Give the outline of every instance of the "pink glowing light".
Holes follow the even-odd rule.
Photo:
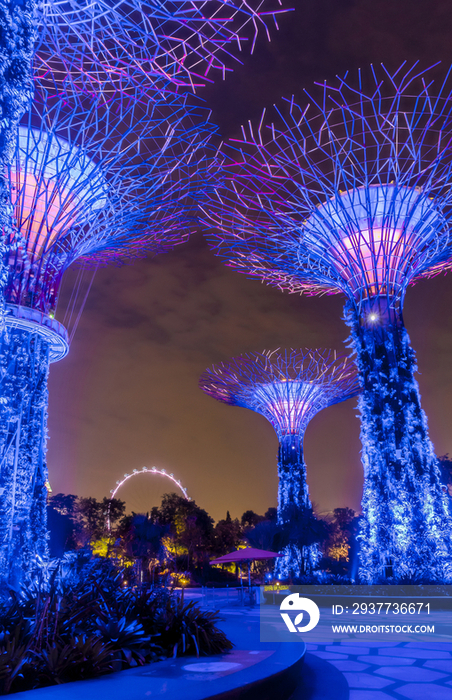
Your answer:
[[[43,134],[35,130],[20,126],[17,153],[9,174],[11,186],[11,197],[17,227],[20,232],[24,247],[31,262],[38,261],[74,224],[83,225],[88,213],[103,208],[106,204],[107,186],[98,166],[86,154],[81,148],[71,145],[59,136]]]
[[[17,226],[26,242],[26,250],[32,260],[40,259],[45,249],[49,249],[59,234],[70,228],[74,221],[73,213],[78,201],[68,189],[60,189],[52,182],[42,177],[38,179],[34,174],[12,171],[11,180],[17,184],[11,194]]]
[[[335,252],[338,263],[338,268],[344,275],[361,279],[361,284],[367,288],[369,295],[386,294],[397,281],[403,269],[404,250],[407,244],[406,237],[401,229],[381,228],[363,230],[345,237],[336,245]]]
[[[271,423],[280,440],[287,435],[297,436],[302,440],[305,429],[314,415],[324,408],[357,395],[360,390],[354,363],[348,356],[337,356],[334,351],[324,350],[278,350],[259,353],[248,353],[232,359],[227,363],[222,363],[207,370],[200,377],[200,388],[211,397],[228,404],[244,407],[261,414]]]

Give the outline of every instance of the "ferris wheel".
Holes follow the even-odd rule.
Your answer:
[[[175,477],[173,473],[169,473],[164,469],[159,469],[155,467],[150,468],[144,467],[140,470],[134,468],[131,474],[124,474],[123,478],[116,482],[116,487],[110,491],[110,500],[116,497],[116,495],[123,485],[129,480],[139,475],[146,474],[163,476],[171,480],[180,490],[186,500],[191,500],[188,495],[186,490],[182,485],[180,481]],[[110,515],[110,505],[107,511],[107,527],[109,531],[111,530]]]

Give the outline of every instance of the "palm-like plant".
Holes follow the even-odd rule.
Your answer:
[[[223,632],[217,628],[218,614],[201,610],[193,601],[186,604],[174,590],[160,587],[145,589],[123,588],[121,574],[109,561],[92,560],[87,562],[82,555],[81,562],[73,561],[74,571],[70,574],[67,565],[50,567],[50,575],[36,588],[19,592],[11,591],[9,598],[0,603],[0,694],[94,677],[133,666],[145,664],[169,656],[215,654],[231,649],[232,645]]]

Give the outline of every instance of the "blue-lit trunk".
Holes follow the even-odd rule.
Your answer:
[[[0,347],[1,392],[0,407],[0,577],[14,585],[26,582],[37,569],[38,558],[45,558],[47,554],[46,495],[47,468],[45,460],[47,432],[47,419],[49,355],[48,343],[38,335],[28,331],[9,328],[4,334]]]
[[[0,417],[0,579],[18,583],[33,569],[37,555],[44,556],[47,551],[47,537],[45,515],[46,495],[45,491],[46,469],[44,460],[47,408],[48,349],[43,341],[23,331],[5,332],[0,321],[0,366],[1,372]],[[7,275],[7,266],[4,261],[9,255],[5,241],[14,239],[14,225],[8,181],[5,174],[15,152],[18,122],[29,106],[33,95],[32,64],[37,25],[35,0],[2,0],[0,4],[0,178],[0,317],[5,311],[4,291]]]
[[[32,60],[36,35],[35,0],[1,0],[0,5],[0,179],[0,231],[9,233],[11,228],[11,200],[7,178],[5,176],[5,168],[10,163],[15,151],[17,126],[21,117],[29,105],[33,95]],[[0,288],[3,288],[6,280],[6,269],[2,266],[0,273]],[[1,246],[1,253],[5,253],[5,247],[2,239]],[[4,301],[0,296],[0,301],[3,307]]]
[[[278,455],[278,475],[279,479],[278,494],[278,525],[283,526],[287,533],[285,538],[289,540],[280,553],[284,555],[275,561],[275,575],[283,579],[295,578],[312,573],[319,558],[318,545],[311,543],[308,530],[312,514],[306,477],[306,467],[304,461],[302,439],[296,435],[287,435],[280,440]]]
[[[419,388],[414,376],[417,369],[413,350],[400,313],[392,313],[386,317],[380,315],[376,324],[360,322],[355,309],[346,308],[346,317],[352,328],[351,344],[355,354],[364,393],[359,397],[364,485],[362,505],[364,518],[360,536],[360,577],[369,584],[384,581],[452,581],[452,522],[448,509],[432,444],[429,438],[427,419],[421,407]]]

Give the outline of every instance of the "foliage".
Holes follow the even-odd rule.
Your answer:
[[[237,519],[232,519],[228,510],[227,512],[226,519],[219,521],[216,525],[213,532],[213,537],[211,550],[213,554],[220,556],[235,550],[239,548],[243,541],[243,532],[241,524]],[[247,511],[248,513],[252,513],[252,511]]]
[[[107,560],[87,558],[87,553],[83,552],[53,564],[40,584],[5,596],[0,606],[0,695],[8,693],[97,676],[117,670],[147,663],[171,656],[190,654],[198,655],[220,653],[233,647],[223,632],[216,627],[218,613],[204,612],[193,602],[186,603],[172,590],[160,587],[141,589],[124,587],[121,573]]]
[[[273,551],[280,551],[288,547],[289,556],[295,561],[298,573],[291,576],[307,575],[316,568],[320,543],[330,537],[330,526],[315,517],[311,507],[294,508],[290,498],[286,498],[285,523],[279,522],[277,508],[269,508],[263,516],[251,510],[245,511],[240,520],[231,518],[229,511],[214,527],[212,518],[194,502],[172,493],[164,495],[160,507],[154,507],[150,514],[133,514],[121,517],[126,505],[121,501],[112,501],[113,510],[111,536],[105,530],[105,516],[109,501],[99,502],[94,499],[81,499],[72,495],[57,494],[50,499],[52,512],[62,518],[70,518],[79,553],[82,549],[99,557],[109,558],[116,564],[127,568],[127,583],[140,585],[158,582],[176,586],[187,585],[191,580],[203,584],[211,580],[233,583],[236,579],[233,571],[214,569],[209,565],[209,560],[243,547],[248,542],[252,547]],[[261,577],[275,563],[254,563],[253,568]],[[101,519],[104,518],[104,533],[99,536]],[[332,571],[329,558],[325,568]],[[304,494],[304,478],[299,493]],[[56,535],[51,530],[51,545]],[[343,569],[342,558],[339,569]]]
[[[327,536],[323,544],[323,550],[324,556],[321,562],[321,568],[335,575],[351,575],[355,573],[357,558],[357,537],[360,525],[360,518],[355,511],[349,508],[336,508],[325,522],[326,532]]]
[[[119,499],[104,499],[100,501],[92,497],[86,498],[68,494],[57,493],[49,498],[48,514],[49,520],[51,555],[61,557],[64,551],[79,549],[92,544],[97,550],[103,546],[100,542],[106,535],[106,524],[107,514],[109,514],[113,535],[118,527],[118,522],[124,517],[125,509],[125,502]],[[65,537],[61,537],[63,531]]]
[[[132,516],[127,516],[123,518],[118,529],[118,533],[121,537],[119,550],[116,551],[116,556],[120,555],[124,562],[135,562],[137,582],[141,583],[149,581],[155,566],[162,563],[166,552],[168,556],[168,551],[165,546],[166,540],[171,540],[166,535],[169,529],[168,525],[160,525],[152,521],[148,515],[138,514],[133,513]]]
[[[172,646],[174,656],[194,653],[198,656],[202,653],[215,654],[230,650],[233,646],[224,633],[215,626],[217,619],[217,613],[208,611],[201,611],[194,601],[184,604],[183,596],[179,599],[167,598],[165,612],[166,621],[161,636],[161,640],[166,648]]]
[[[98,539],[91,542],[91,549],[94,556],[108,557],[113,548],[115,543],[115,539],[110,536],[103,536]]]
[[[280,529],[275,519],[271,520],[266,519],[258,523],[255,527],[247,529],[243,532],[246,538],[252,547],[269,551],[275,551],[279,543],[277,540],[279,536]]]
[[[0,576],[2,583],[17,586],[22,579],[29,580],[37,566],[37,558],[45,558],[47,554],[46,504],[47,492],[45,484],[48,477],[42,438],[47,429],[47,380],[49,368],[49,342],[38,335],[31,335],[28,331],[19,328],[0,333],[0,374],[2,386],[2,399],[0,405],[0,452],[2,456],[2,466],[0,476],[0,508],[2,515],[0,522]]]
[[[449,513],[452,513],[452,459],[446,454],[438,457],[438,465],[440,472],[441,478],[441,482],[443,485],[443,491],[446,496],[446,501],[448,505]]]
[[[270,507],[266,512],[264,515],[264,519],[270,521],[276,521],[277,519],[277,508],[273,507]]]
[[[184,568],[189,568],[191,562],[199,564],[204,561],[211,542],[213,530],[213,520],[206,511],[199,507],[194,500],[190,501],[174,493],[163,495],[161,506],[153,508],[151,512],[152,521],[162,526],[167,525],[173,541],[176,555],[185,555]]]
[[[259,515],[252,510],[248,510],[243,513],[240,523],[243,528],[251,528],[255,526],[264,519],[264,516]]]

